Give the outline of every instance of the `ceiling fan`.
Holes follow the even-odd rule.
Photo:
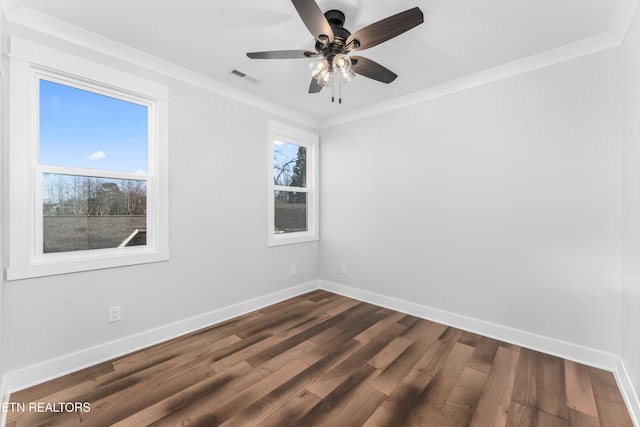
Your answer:
[[[310,66],[312,78],[308,93],[317,93],[337,80],[340,86],[344,83],[348,83],[357,74],[388,84],[395,80],[397,75],[390,70],[374,61],[361,56],[349,56],[349,52],[368,49],[399,35],[424,22],[423,13],[418,7],[393,15],[369,25],[352,34],[343,27],[345,20],[345,14],[338,10],[330,10],[323,14],[315,0],[291,0],[302,20],[315,39],[315,51],[303,50],[287,50],[256,52],[247,53],[248,57],[254,59],[278,59],[317,58]]]

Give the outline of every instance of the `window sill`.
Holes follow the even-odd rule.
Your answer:
[[[268,245],[270,247],[302,243],[306,243],[315,241],[319,241],[319,236],[314,233],[284,233],[282,234],[273,234],[269,236]]]
[[[129,249],[118,249],[116,253],[106,250],[113,253],[106,253],[102,251],[98,254],[91,254],[92,251],[85,252],[72,258],[67,256],[63,259],[54,256],[49,259],[45,259],[31,262],[27,265],[10,267],[6,269],[6,281],[25,279],[95,270],[150,263],[168,261],[170,258],[168,251],[156,251],[142,250],[135,248]]]

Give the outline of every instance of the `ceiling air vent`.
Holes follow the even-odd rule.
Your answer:
[[[231,71],[231,74],[251,82],[253,83],[257,83],[258,81],[259,80],[242,72],[238,70],[235,69]]]

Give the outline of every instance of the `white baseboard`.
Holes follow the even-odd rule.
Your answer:
[[[528,348],[613,372],[618,368],[619,359],[617,355],[539,335],[505,326],[442,310],[408,301],[331,282],[320,280],[320,288],[325,290],[426,319],[502,341]]]
[[[622,394],[635,426],[640,426],[640,399],[635,389],[622,360],[620,360],[618,367],[614,373],[617,382]]]
[[[312,281],[280,291],[218,309],[190,318],[106,343],[34,365],[6,373],[3,384],[6,392],[14,392],[79,370],[171,339],[215,324],[311,291],[318,289],[318,281]]]

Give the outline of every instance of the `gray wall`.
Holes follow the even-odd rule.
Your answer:
[[[322,131],[323,165],[330,165],[330,173],[322,173],[320,275],[326,280],[574,344],[616,354],[620,351],[620,237],[621,193],[620,171],[621,129],[620,52],[616,48],[387,113],[384,117],[370,117]],[[339,273],[342,264],[347,266],[348,275]]]
[[[2,172],[0,175],[0,182],[3,182],[0,186],[0,213],[2,220],[0,223],[0,261],[3,267],[2,274],[4,279],[4,266],[6,265],[5,250],[5,230],[8,226],[4,213],[5,198],[4,195],[5,187],[4,175],[7,170],[5,145],[3,142],[0,149],[0,164],[2,168]],[[4,281],[3,285],[0,289],[0,398],[4,402],[5,385],[4,368],[5,348],[4,343],[4,299]],[[4,96],[6,79],[4,77],[4,72],[7,67],[7,59],[3,54],[0,60],[0,66],[3,72],[0,76],[0,141],[6,141],[7,129],[5,125],[5,107],[7,101]],[[4,53],[4,37],[2,37],[4,29],[4,11],[0,11],[0,47]]]
[[[622,359],[636,391],[640,393],[640,225],[640,55],[640,14],[637,13],[622,48],[623,56],[622,68],[623,72],[624,126],[623,153],[622,157],[623,197],[622,245],[623,250],[622,267]]]

